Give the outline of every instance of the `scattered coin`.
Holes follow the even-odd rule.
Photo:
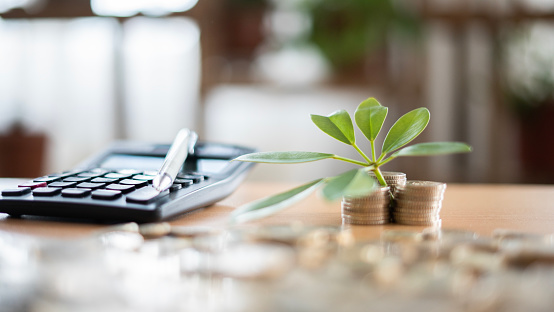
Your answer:
[[[169,223],[165,222],[161,222],[159,223],[155,223],[143,224],[139,226],[139,233],[146,238],[156,238],[168,235],[169,234],[171,230],[171,226]]]

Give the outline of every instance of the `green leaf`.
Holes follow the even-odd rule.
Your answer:
[[[465,143],[459,142],[432,142],[428,143],[421,143],[412,145],[404,148],[396,152],[392,155],[393,157],[406,156],[418,156],[439,155],[457,153],[464,153],[471,152],[471,147]]]
[[[336,155],[330,154],[313,152],[291,151],[286,152],[263,152],[247,154],[240,156],[233,160],[247,162],[267,163],[288,164],[293,163],[297,163],[310,162],[325,159],[333,158]]]
[[[382,153],[385,154],[393,151],[405,145],[417,137],[425,128],[429,122],[430,116],[428,109],[424,108],[418,108],[407,113],[398,119],[389,131],[383,144]]]
[[[380,106],[362,107],[363,102],[358,108],[355,113],[355,120],[358,127],[362,132],[368,140],[373,141],[375,140],[381,129],[387,115],[388,108]]]
[[[375,190],[378,186],[377,181],[372,177],[363,169],[354,169],[346,172],[331,179],[322,190],[323,197],[328,200],[336,200],[346,195],[351,196],[361,196],[369,194]]]
[[[319,187],[323,183],[323,179],[318,179],[290,190],[255,201],[251,202],[239,207],[232,212],[231,217],[234,222],[244,222],[262,218],[270,215],[282,210],[303,199],[309,195]]]
[[[359,104],[358,109],[364,108],[375,107],[379,107],[382,105],[373,97],[371,97],[363,101]]]
[[[355,136],[352,121],[349,114],[344,110],[339,110],[328,116],[311,115],[311,119],[316,125],[319,128],[324,132],[334,138],[346,144],[351,145],[355,142]]]

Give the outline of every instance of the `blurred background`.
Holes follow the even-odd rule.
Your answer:
[[[0,177],[31,177],[68,169],[116,140],[135,140],[168,144],[181,127],[196,129],[202,140],[247,145],[263,151],[301,150],[327,152],[358,158],[354,150],[322,133],[311,122],[309,114],[327,115],[338,109],[346,109],[352,114],[361,101],[372,96],[389,108],[386,130],[403,114],[422,105],[431,110],[431,122],[417,141],[465,141],[475,149],[468,155],[397,159],[383,169],[406,172],[409,179],[480,183],[554,183],[554,146],[551,141],[554,118],[554,2],[547,0],[340,0],[0,0]],[[341,172],[349,166],[332,160],[298,165],[257,165],[250,180],[303,181]]]

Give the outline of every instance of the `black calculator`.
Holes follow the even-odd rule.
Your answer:
[[[195,145],[193,153],[188,156],[174,182],[169,189],[160,193],[155,191],[151,184],[171,145],[130,142],[118,142],[69,171],[42,176],[0,191],[0,211],[15,216],[29,215],[93,220],[103,222],[155,222],[169,219],[189,211],[211,205],[231,194],[240,184],[251,167],[252,163],[230,161],[238,156],[255,151],[250,148],[226,144],[199,142]]]

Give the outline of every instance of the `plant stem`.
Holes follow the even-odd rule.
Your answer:
[[[358,152],[367,162],[369,165],[373,163],[373,161],[368,157],[367,156],[354,142],[352,145]]]
[[[376,177],[382,187],[388,186],[379,168],[377,167],[373,170],[374,172]]]
[[[335,155],[331,158],[335,159],[351,163],[365,167],[369,166],[372,164],[370,163],[366,163],[359,161],[343,157],[336,155]]]
[[[374,140],[370,140],[371,148],[372,155],[372,159],[376,162],[377,161],[375,149],[374,142]]]
[[[395,158],[395,157],[392,156],[379,163],[379,166],[383,165],[389,162]]]

